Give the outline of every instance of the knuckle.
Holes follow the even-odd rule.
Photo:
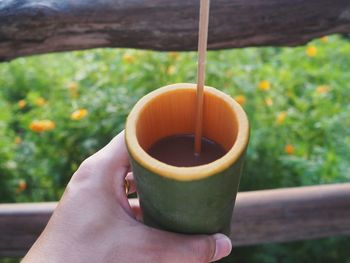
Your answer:
[[[88,158],[82,162],[77,170],[74,174],[71,181],[73,182],[71,183],[81,183],[87,181],[89,181],[91,178],[96,172],[96,163],[93,157],[90,157]]]

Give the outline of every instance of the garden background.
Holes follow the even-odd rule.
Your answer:
[[[157,52],[126,49],[98,49],[94,50],[53,54],[22,58],[0,65],[0,202],[30,202],[55,201],[59,199],[68,181],[81,162],[104,145],[124,127],[126,116],[136,101],[147,92],[170,83],[196,81],[196,53]],[[350,43],[346,36],[332,36],[317,39],[302,47],[290,48],[250,48],[209,52],[207,67],[207,85],[215,87],[233,96],[245,108],[251,123],[251,138],[240,188],[241,191],[343,182],[350,182]],[[233,249],[233,262],[350,262],[349,237],[338,237],[318,240],[244,247]],[[0,262],[17,262],[18,260],[0,259]]]

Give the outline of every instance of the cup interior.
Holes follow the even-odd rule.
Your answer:
[[[136,123],[136,135],[140,146],[146,151],[157,141],[168,136],[184,134],[194,134],[195,126],[196,92],[194,89],[174,89],[155,97],[141,108],[138,119]],[[203,136],[219,144],[228,152],[233,146],[237,137],[238,129],[238,125],[237,118],[230,104],[217,94],[206,91],[204,94],[203,117]]]

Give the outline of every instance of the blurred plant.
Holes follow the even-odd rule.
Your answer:
[[[60,197],[69,179],[84,159],[98,150],[123,128],[127,114],[138,99],[148,92],[170,83],[196,81],[196,53],[138,51],[134,50],[96,49],[97,50],[55,54],[18,59],[0,66],[0,202],[54,201]],[[346,73],[350,67],[350,46],[348,40],[333,36],[315,40],[307,46],[294,48],[251,48],[208,52],[207,76],[206,83],[227,93],[243,106],[249,117],[251,128],[251,137],[240,187],[241,191],[349,181],[350,177],[350,120],[349,116],[350,110],[350,74]],[[268,257],[257,251],[245,255],[245,262],[280,262],[283,255],[293,255],[294,251],[279,248],[278,253],[268,252],[275,256]],[[314,252],[315,263],[322,259]],[[238,259],[241,252],[234,252]]]

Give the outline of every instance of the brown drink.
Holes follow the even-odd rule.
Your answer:
[[[160,140],[153,144],[147,152],[154,158],[164,163],[175,166],[182,167],[188,167],[202,165],[210,163],[220,158],[225,155],[225,151],[220,145],[215,142],[203,137],[201,143],[202,147],[200,155],[196,155],[194,152],[194,135],[188,135],[185,134],[181,135],[177,135],[164,138]]]

